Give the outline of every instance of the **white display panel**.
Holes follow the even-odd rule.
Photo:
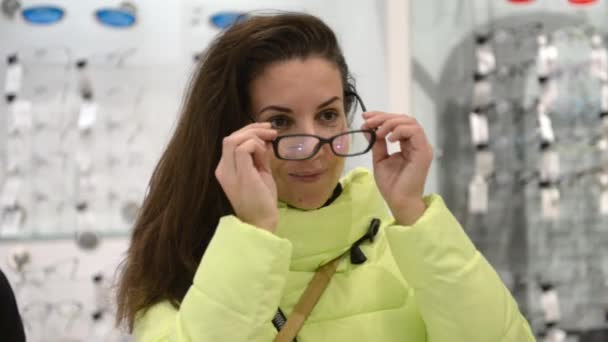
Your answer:
[[[113,5],[101,0],[83,1],[62,1],[67,13],[65,20],[54,26],[42,27],[25,25],[19,17],[13,22],[0,18],[0,57],[18,52],[22,65],[18,99],[30,101],[31,121],[22,122],[31,134],[7,144],[10,137],[7,124],[8,104],[0,100],[0,192],[5,184],[9,185],[2,202],[6,208],[0,219],[0,264],[14,288],[30,341],[66,340],[95,341],[129,341],[133,339],[114,327],[113,310],[95,320],[94,315],[110,296],[92,281],[94,274],[104,274],[103,289],[107,288],[128,245],[130,230],[152,171],[174,127],[193,66],[193,53],[200,53],[220,30],[209,25],[209,16],[216,11],[300,10],[320,16],[336,31],[348,63],[357,81],[358,90],[368,108],[385,111],[388,103],[384,7],[383,2],[367,1],[362,2],[313,0],[225,1],[148,1],[136,3],[139,17],[136,26],[127,30],[108,29],[97,24],[90,15],[95,8]],[[347,160],[347,170],[360,166],[371,167],[370,156]],[[16,249],[17,255],[29,255],[29,259],[19,271],[12,257]],[[82,89],[90,89],[93,95],[89,105],[83,106]],[[5,81],[6,65],[0,61],[0,80]],[[88,62],[84,70],[77,67],[77,62],[84,59]],[[16,90],[15,76],[11,76],[9,87]],[[16,179],[12,175],[19,166],[23,169]],[[8,148],[29,153],[6,153]],[[363,22],[367,25],[353,25],[353,18]],[[361,118],[355,118],[353,125],[361,126]],[[15,165],[13,172],[7,165]]]

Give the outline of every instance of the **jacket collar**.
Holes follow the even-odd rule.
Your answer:
[[[349,173],[340,181],[343,189],[341,194],[329,205],[316,210],[306,211],[290,207],[283,203],[279,203],[279,211],[280,215],[277,231],[278,236],[289,240],[293,245],[291,265],[291,269],[295,271],[313,271],[348,250],[354,242],[366,233],[371,221],[375,217],[383,219],[387,217],[388,212],[383,200],[377,188],[372,173],[362,168],[357,168]]]

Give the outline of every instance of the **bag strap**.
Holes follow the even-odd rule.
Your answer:
[[[305,321],[315,306],[328,285],[330,280],[336,271],[342,255],[322,266],[315,274],[313,278],[295,306],[287,321],[274,340],[274,342],[292,342],[304,324]]]
[[[377,218],[373,218],[366,234],[356,241],[349,250],[321,267],[317,270],[313,278],[295,306],[288,320],[279,308],[272,322],[279,332],[273,342],[297,342],[296,336],[302,327],[328,285],[332,277],[336,271],[340,260],[345,254],[350,254],[350,259],[352,264],[361,264],[365,262],[367,258],[360,249],[360,245],[368,240],[372,243],[380,227],[381,220]]]

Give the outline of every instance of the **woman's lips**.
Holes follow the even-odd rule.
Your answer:
[[[324,173],[325,172],[323,169],[322,171],[306,172],[289,173],[290,178],[296,181],[307,183],[312,183],[318,181]]]

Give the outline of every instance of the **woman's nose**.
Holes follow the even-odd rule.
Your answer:
[[[320,133],[316,127],[315,128],[314,122],[305,122],[301,124],[300,129],[302,134],[306,134],[317,135]]]
[[[335,134],[332,129],[330,129],[313,121],[311,122],[302,123],[299,127],[299,133],[304,134],[308,134],[318,136],[324,138],[329,138]]]

